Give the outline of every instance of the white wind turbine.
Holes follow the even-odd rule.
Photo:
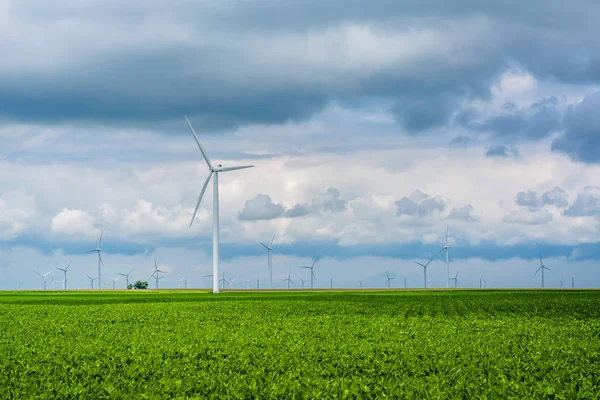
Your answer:
[[[360,288],[362,289],[363,288],[363,284],[362,281],[359,281]]]
[[[112,280],[112,289],[115,290],[116,288],[116,282],[120,277],[118,276],[115,278],[110,279]]]
[[[102,251],[101,247],[101,243],[103,235],[103,231],[101,231],[101,233],[97,247],[97,248],[88,252],[89,253],[97,252],[98,256],[98,275],[99,289],[101,289],[101,284],[102,280],[101,275],[101,268],[104,264],[101,255]]]
[[[131,269],[127,274],[119,273],[117,274],[124,277],[125,277],[126,281],[126,288],[130,287],[129,286],[129,276],[132,272],[135,269]]]
[[[85,275],[90,279],[91,285],[91,289],[94,289],[94,280],[98,279],[98,277],[92,277],[88,275]]]
[[[51,272],[51,271],[44,274],[41,274],[36,271],[33,271],[33,272],[41,277],[42,285],[41,284],[42,290],[46,290],[46,281],[45,277],[49,275]]]
[[[307,280],[302,279],[304,278],[299,278],[301,281],[301,288],[305,288],[305,283]]]
[[[191,228],[205,191],[211,178],[214,174],[213,185],[213,293],[219,293],[219,282],[218,278],[219,274],[219,206],[218,183],[218,177],[220,172],[227,172],[242,169],[254,167],[253,165],[246,166],[230,167],[225,168],[220,164],[213,167],[207,153],[199,141],[195,132],[189,120],[185,117],[197,144],[209,169],[209,175],[204,184],[196,205],[190,224]]]
[[[223,271],[223,277],[219,281],[221,284],[221,288],[224,289],[225,289],[225,284],[228,283],[226,284],[230,285],[229,281],[226,279],[225,274]],[[214,289],[213,292],[214,294]]]
[[[541,253],[540,254],[540,266],[534,275],[535,276],[541,269],[542,273],[541,275],[542,279],[542,288],[544,288],[544,270],[549,270],[550,272],[550,269],[546,267],[543,263]]]
[[[483,284],[487,284],[487,282],[484,278],[480,278],[480,289],[483,288]]]
[[[447,288],[449,288],[450,275],[449,270],[449,249],[452,247],[448,245],[448,236],[449,226],[447,226],[447,230],[445,240],[445,245],[441,250],[440,252],[444,250],[445,250],[446,254],[447,278]]]
[[[314,287],[314,279],[316,279],[316,277],[314,274],[314,266],[318,259],[318,257],[316,257],[313,262],[311,266],[302,266],[299,268],[310,269],[311,272],[310,273],[311,289],[315,288]]]
[[[165,274],[167,273],[159,269],[155,257],[154,260],[155,269],[151,276],[150,275],[150,279],[155,278],[155,288],[158,289],[158,283],[159,279],[161,279],[165,276],[161,277],[158,275],[161,273]]]
[[[291,271],[289,271],[288,277],[285,279],[281,281],[283,282],[287,282],[287,288],[289,291],[290,287],[290,283],[294,283],[291,279]]]
[[[386,279],[387,277],[386,282],[388,289],[390,289],[391,280],[395,278],[390,277],[386,271],[385,273],[386,277]]]
[[[231,279],[233,278],[229,277],[229,288],[232,289],[233,289],[233,286],[236,281],[236,279]]]
[[[455,276],[456,277],[450,278],[450,280],[454,280],[454,288],[457,288],[457,285],[460,285],[460,283],[458,279],[457,280],[459,273],[459,271],[458,271]]]
[[[64,272],[64,277],[62,281],[61,281],[63,284],[63,290],[66,290],[67,288],[67,272],[71,264],[71,262],[69,262],[67,266],[63,269],[64,268],[56,268]]]
[[[182,282],[183,280],[184,285],[184,289],[188,289],[188,282],[186,278],[183,278],[179,279],[179,282]]]
[[[247,285],[247,288],[245,289],[249,290],[249,288],[250,284],[252,280],[251,278],[245,281]]]
[[[425,264],[415,261],[414,262],[424,268],[424,288],[427,288],[427,266],[438,256],[440,252],[444,250],[444,248],[438,252],[438,253]]]
[[[272,256],[272,252],[273,248],[272,247],[275,236],[275,234],[274,234],[271,241],[270,242],[269,246],[268,246],[263,243],[260,244],[267,249],[268,253],[268,266],[270,277],[270,289],[273,289],[273,285]]]

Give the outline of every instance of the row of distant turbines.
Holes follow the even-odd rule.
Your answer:
[[[252,165],[224,167],[220,164],[213,165],[205,149],[200,142],[196,133],[188,118],[184,117],[207,166],[209,174],[204,183],[197,201],[189,226],[192,226],[204,195],[209,183],[213,178],[213,269],[212,274],[204,276],[212,278],[212,287],[213,293],[219,293],[220,283],[224,286],[227,281],[225,275],[219,280],[219,186],[218,181],[219,173],[255,167]],[[428,288],[427,271],[428,266],[443,250],[445,253],[447,274],[446,287],[449,288],[450,282],[454,281],[454,287],[458,287],[460,283],[458,279],[459,271],[451,279],[450,274],[449,251],[451,247],[448,242],[448,228],[447,228],[444,247],[424,264],[414,261],[423,268],[424,276],[424,288]],[[93,288],[93,282],[97,279],[100,284],[102,280],[102,266],[104,265],[101,254],[102,232],[96,249],[89,251],[89,253],[97,252],[98,258],[98,273],[96,277],[88,276]],[[269,287],[273,290],[273,277],[272,256],[274,235],[269,244],[260,243],[266,248],[268,253]],[[164,276],[165,272],[160,270],[155,259],[155,270],[149,279],[154,279],[156,288],[158,288],[159,282]],[[310,288],[314,288],[315,273],[314,268],[318,258],[315,258],[311,266],[300,266],[310,270]],[[534,275],[542,270],[542,288],[544,288],[544,270],[551,270],[544,266],[540,255],[541,266]],[[60,270],[64,272],[63,288],[67,287],[67,267]],[[386,286],[391,287],[392,278],[386,273]],[[50,273],[42,274],[37,273],[42,279],[44,289],[45,287],[45,277]],[[289,285],[292,283],[290,271],[287,279],[282,280]],[[486,280],[480,278],[480,288]],[[302,278],[302,288],[305,282]],[[116,281],[117,277],[113,282],[113,288]],[[332,288],[332,279],[329,284]],[[184,286],[187,287],[187,279]],[[124,274],[118,274],[124,276],[129,276]],[[362,282],[359,283],[362,288]]]

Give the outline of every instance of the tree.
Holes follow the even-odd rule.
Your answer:
[[[147,289],[148,287],[148,282],[146,281],[136,281],[133,286],[134,289]]]
[[[127,287],[127,289],[132,289],[133,287],[132,283],[131,285],[130,283]]]

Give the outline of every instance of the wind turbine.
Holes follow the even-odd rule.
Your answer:
[[[116,287],[116,282],[120,277],[118,276],[115,278],[110,279],[112,280],[112,289],[114,290],[116,289],[115,285]]]
[[[51,272],[51,271],[44,274],[41,274],[36,271],[33,271],[33,272],[41,277],[42,283],[42,290],[46,290],[46,282],[45,277],[49,275]]]
[[[88,275],[85,275],[90,279],[91,283],[91,289],[94,289],[94,280],[98,279],[98,277],[95,277],[93,278]]]
[[[270,277],[270,289],[273,289],[272,267],[272,252],[273,248],[272,247],[275,236],[275,234],[274,234],[271,241],[270,242],[269,246],[268,246],[263,243],[260,244],[267,249],[268,253],[268,266]]]
[[[299,268],[310,269],[311,273],[310,272],[311,288],[312,290],[314,287],[313,282],[316,277],[314,274],[314,266],[318,259],[318,257],[316,257],[313,262],[311,266],[302,266]]]
[[[232,289],[233,289],[233,285],[236,280],[237,279],[231,279],[233,278],[229,277],[229,288]]]
[[[301,288],[305,288],[305,283],[307,281],[302,278],[299,278],[301,281]]]
[[[251,278],[245,281],[247,285],[247,290],[249,290],[249,288],[250,284],[252,280]]]
[[[460,283],[458,279],[457,278],[459,274],[459,271],[458,271],[455,276],[456,277],[450,278],[450,280],[454,280],[454,288],[457,288],[457,285],[460,285]]]
[[[89,253],[97,252],[98,256],[98,279],[99,283],[101,282],[102,282],[101,273],[101,267],[104,266],[103,261],[101,255],[102,251],[101,247],[101,243],[103,235],[103,231],[101,231],[101,233],[97,247],[97,248],[88,252]],[[99,290],[100,288],[101,290],[101,285],[99,284]]]
[[[331,279],[330,277],[330,289],[334,288],[333,287],[332,277]]]
[[[427,275],[426,270],[427,272],[427,267],[444,249],[443,247],[440,251],[425,264],[415,261],[414,262],[424,268],[424,288],[427,288]]]
[[[363,284],[362,281],[359,281],[360,288],[362,289],[363,288]]]
[[[54,279],[54,277],[52,277],[51,289],[52,287],[53,291],[55,288],[55,284],[60,284],[60,283],[64,284],[64,281],[59,281]]]
[[[69,262],[69,264],[64,268],[56,268],[64,272],[64,277],[62,281],[63,285],[63,290],[66,290],[67,288],[67,272],[71,264],[71,262]]]
[[[178,281],[180,282],[183,281],[184,285],[184,289],[188,289],[188,282],[186,278],[182,278]]]
[[[575,283],[574,277],[572,277],[571,282],[572,287],[574,290],[574,281]]]
[[[390,277],[386,271],[385,273],[386,277],[386,279],[387,277],[386,282],[388,289],[390,289],[391,280],[395,278]]]
[[[118,275],[123,276],[126,278],[126,288],[130,287],[129,286],[129,276],[134,269],[131,269],[127,274],[119,273],[118,274]]]
[[[560,288],[563,288],[563,282],[562,278],[559,282],[560,284]]]
[[[229,283],[225,276],[225,274],[223,271],[223,275],[222,279],[219,280],[220,283],[221,281],[221,285],[222,289],[225,289],[225,283],[229,284]],[[215,293],[214,291],[213,289],[213,293]]]
[[[487,284],[487,282],[484,278],[480,278],[480,289],[484,287],[483,286],[482,282],[485,284]]]
[[[155,269],[151,276],[150,275],[150,279],[155,278],[155,283],[156,287],[154,288],[158,289],[158,283],[159,279],[161,279],[165,276],[161,277],[158,275],[161,273],[165,274],[167,273],[159,269],[155,257],[154,259]]]
[[[447,278],[447,288],[449,288],[450,275],[449,270],[449,249],[452,247],[448,245],[448,238],[449,226],[447,226],[447,230],[445,240],[445,245],[440,251],[440,252],[444,250],[445,250],[446,254]]]
[[[189,120],[185,117],[196,142],[201,152],[210,172],[204,184],[196,205],[190,224],[191,228],[205,191],[212,176],[214,175],[213,184],[213,293],[219,293],[219,283],[218,279],[219,273],[219,206],[218,183],[218,177],[220,172],[226,172],[253,167],[253,165],[246,166],[230,167],[225,168],[220,164],[214,167],[211,163],[207,153],[199,141],[195,132]]]
[[[294,283],[291,279],[291,271],[290,271],[287,278],[283,280],[282,281],[282,282],[286,282],[287,280],[287,286],[288,286],[287,288],[289,291],[290,287],[290,283]]]
[[[544,288],[544,270],[549,270],[549,271],[551,270],[543,265],[543,263],[542,258],[540,253],[540,266],[534,275],[535,276],[541,269],[542,273],[541,275],[542,279],[542,288]]]

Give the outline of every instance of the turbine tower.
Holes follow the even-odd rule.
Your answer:
[[[51,271],[44,274],[41,274],[36,271],[33,271],[33,272],[41,277],[42,285],[41,284],[42,290],[46,290],[46,282],[45,277],[49,275],[51,272]]]
[[[186,116],[185,118],[197,144],[209,169],[209,175],[204,184],[197,202],[190,224],[191,228],[205,191],[211,178],[214,174],[213,185],[213,293],[219,293],[219,282],[218,278],[219,274],[219,206],[218,183],[218,177],[220,172],[226,172],[253,167],[253,165],[246,166],[230,167],[225,168],[220,164],[213,167],[206,151],[200,143],[194,130]]]
[[[64,272],[64,277],[62,281],[63,285],[63,290],[66,290],[67,288],[67,272],[71,264],[71,262],[69,262],[69,264],[64,268],[56,268]]]
[[[124,277],[125,277],[126,281],[126,288],[130,287],[129,286],[129,276],[134,269],[131,269],[127,274],[119,273],[117,274]]]
[[[540,253],[540,266],[534,275],[535,276],[541,269],[542,273],[541,275],[542,279],[542,290],[544,287],[544,270],[549,270],[550,272],[550,269],[546,267],[545,266],[543,263],[542,258]]]
[[[424,288],[427,288],[427,267],[444,249],[443,247],[440,251],[425,264],[415,261],[414,262],[424,268]]]
[[[458,279],[457,280],[459,273],[459,271],[458,271],[455,276],[456,277],[450,278],[450,280],[454,280],[454,288],[456,289],[458,284],[459,286],[460,284],[460,283]]]
[[[101,247],[101,243],[103,235],[103,231],[101,231],[101,233],[97,247],[97,248],[88,252],[89,253],[97,252],[98,256],[98,277],[97,277],[99,282],[102,282],[101,273],[101,267],[104,266],[103,261],[101,255],[102,251]],[[101,289],[101,285],[99,283],[99,289]]]
[[[291,271],[289,271],[288,277],[285,279],[281,281],[283,282],[287,282],[287,288],[289,291],[290,287],[290,283],[294,283],[291,279]]]
[[[184,285],[184,289],[188,289],[188,282],[186,278],[182,278],[178,281],[180,282],[183,281]]]
[[[94,289],[94,280],[98,279],[98,277],[95,277],[93,278],[88,275],[85,275],[90,279],[91,285],[91,289]]]
[[[444,250],[445,250],[446,254],[447,277],[447,288],[449,288],[450,275],[449,270],[449,250],[451,246],[448,245],[448,238],[449,226],[447,226],[447,230],[445,240],[445,245],[440,252]]]
[[[155,269],[151,276],[150,275],[150,279],[155,278],[155,289],[159,289],[158,284],[159,279],[161,279],[165,276],[161,277],[158,275],[161,273],[165,274],[167,273],[163,271],[158,268],[157,263],[155,257],[154,260]]]
[[[315,288],[313,282],[316,277],[314,274],[314,266],[318,259],[318,257],[316,257],[313,262],[311,266],[302,266],[299,268],[310,269],[311,273],[310,271],[311,289]]]
[[[391,280],[395,278],[390,277],[386,271],[385,273],[386,277],[386,279],[387,277],[386,282],[388,289],[390,289]]]
[[[267,249],[268,253],[268,266],[270,277],[270,289],[274,289],[273,288],[272,259],[272,252],[273,248],[272,247],[275,236],[275,234],[274,234],[271,241],[270,242],[269,246],[268,246],[263,243],[260,244]]]

